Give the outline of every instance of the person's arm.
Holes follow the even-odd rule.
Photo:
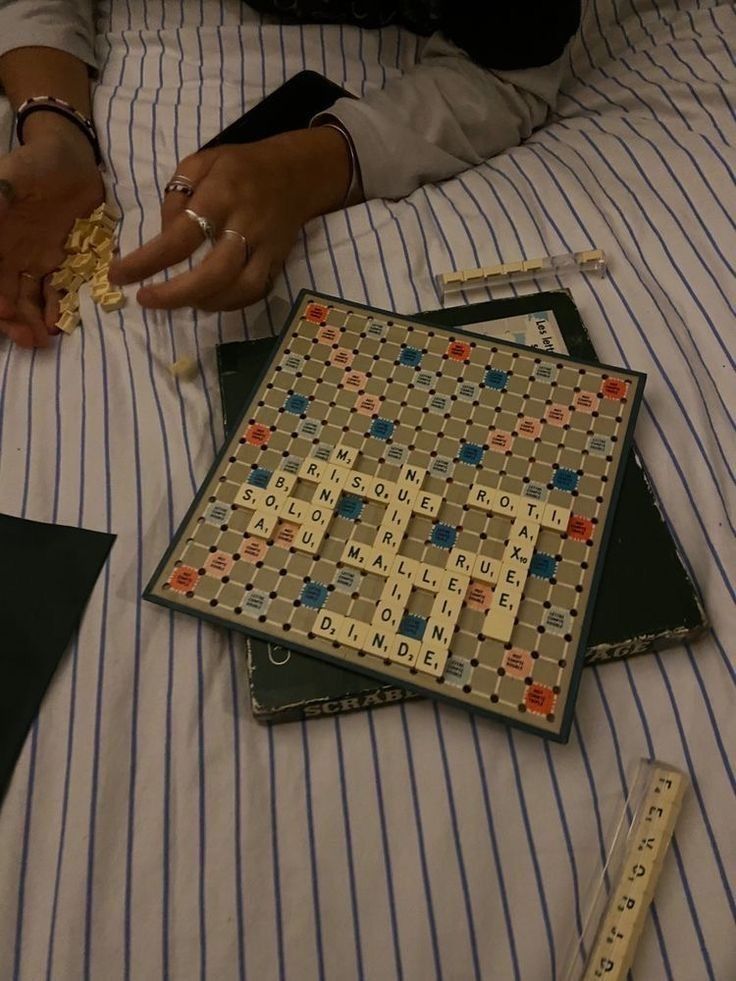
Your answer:
[[[28,97],[51,96],[64,100],[88,118],[91,114],[89,72],[95,63],[93,45],[93,13],[91,0],[0,0],[0,86],[15,111]],[[40,136],[61,134],[81,146],[86,139],[75,126],[63,117],[49,112],[37,112],[29,116],[24,127],[24,142],[30,143]]]
[[[364,198],[402,199],[423,184],[444,180],[523,141],[546,120],[555,104],[563,69],[562,54],[569,32],[578,24],[576,15],[558,35],[552,45],[523,48],[517,32],[508,36],[504,64],[524,64],[525,55],[530,63],[553,54],[557,57],[549,64],[534,67],[493,70],[472,60],[465,51],[439,33],[430,37],[417,64],[405,74],[359,100],[341,99],[326,113],[315,117],[313,125],[335,118],[351,136],[359,166]],[[490,57],[501,59],[503,40],[501,21]],[[455,37],[464,38],[463,30],[456,30]]]
[[[13,100],[5,77],[6,72],[18,73],[17,59],[8,69],[5,55],[21,50],[27,52],[18,57],[28,61],[29,70],[34,68],[32,59],[40,49],[51,49],[74,58],[83,65],[95,68],[94,43],[94,21],[92,0],[0,0],[0,85]],[[55,73],[50,77],[46,73],[53,69],[53,65],[38,64],[39,81],[64,85],[64,80]],[[65,98],[63,91],[23,92],[20,101],[33,94],[45,94]]]

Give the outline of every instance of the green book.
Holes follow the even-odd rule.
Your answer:
[[[634,448],[627,463],[611,535],[608,545],[589,637],[586,664],[617,660],[693,639],[708,626],[702,602],[656,502],[654,492]],[[380,683],[369,677],[249,636],[246,640],[251,701],[254,717],[263,722],[290,721],[378,706],[416,697],[412,691]],[[582,359],[596,360],[594,348],[569,293],[559,290],[423,313],[418,316],[427,321],[566,353]],[[221,344],[217,352],[225,429],[238,420],[244,404],[274,346],[276,338]]]

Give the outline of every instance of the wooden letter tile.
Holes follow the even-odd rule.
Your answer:
[[[260,511],[256,511],[249,523],[246,530],[248,534],[266,539],[270,538],[278,520],[277,514],[273,512]]]
[[[322,461],[312,458],[307,458],[302,463],[298,472],[298,476],[301,480],[318,483],[322,480],[325,467],[325,465]]]
[[[367,635],[370,625],[346,616],[342,618],[342,623],[339,628],[337,634],[338,643],[359,651]]]
[[[501,565],[500,561],[483,555],[477,555],[475,558],[471,578],[478,581],[492,584],[496,582]]]
[[[318,612],[312,631],[317,636],[330,640],[338,640],[338,634],[345,619],[341,614],[322,610]]]
[[[278,513],[279,517],[297,524],[303,523],[307,510],[310,505],[306,502],[293,498],[287,498],[281,503]]]
[[[394,662],[403,664],[407,667],[412,667],[415,665],[420,653],[422,645],[421,641],[400,635],[395,635],[392,640],[389,647],[389,658]]]
[[[421,672],[438,677],[443,674],[448,655],[446,650],[434,648],[429,644],[425,642],[422,647],[415,667]]]
[[[487,637],[501,641],[503,643],[508,643],[513,633],[515,616],[502,610],[497,609],[494,602],[494,606],[487,615],[483,624],[482,633]]]
[[[542,518],[542,526],[547,529],[562,532],[566,531],[570,516],[571,509],[547,503],[544,507]]]
[[[358,456],[358,450],[343,444],[340,444],[333,449],[330,458],[330,463],[338,465],[352,471]]]

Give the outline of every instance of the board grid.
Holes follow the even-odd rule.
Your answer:
[[[146,598],[375,675],[560,740],[567,739],[602,553],[645,376],[435,326],[306,291],[297,301],[271,362],[267,365],[233,437],[227,442],[145,593]]]

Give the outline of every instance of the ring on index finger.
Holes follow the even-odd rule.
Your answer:
[[[182,193],[188,197],[193,195],[194,191],[194,184],[190,179],[180,174],[175,174],[171,180],[166,185],[164,189],[165,194],[174,191]]]
[[[202,232],[206,240],[214,242],[216,236],[214,224],[207,218],[190,209],[185,209],[183,213],[190,220],[196,223]]]

